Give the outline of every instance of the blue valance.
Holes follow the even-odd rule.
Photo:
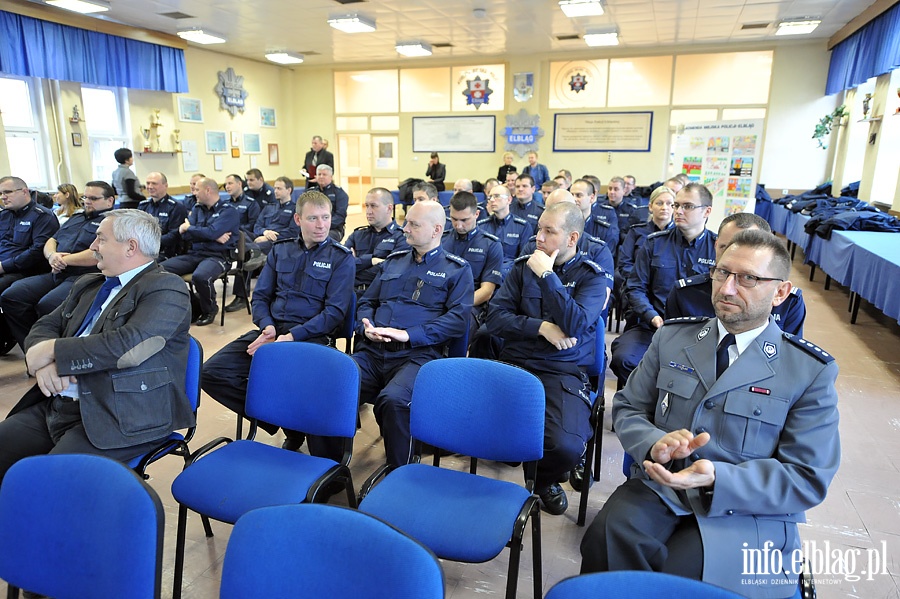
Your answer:
[[[96,85],[173,92],[187,92],[188,88],[185,58],[183,50],[54,23],[0,10],[0,72],[16,75],[77,82]]]
[[[826,95],[834,94],[843,90],[853,88],[873,77],[890,72],[900,67],[900,2],[871,21],[832,49],[832,53],[826,87]]]

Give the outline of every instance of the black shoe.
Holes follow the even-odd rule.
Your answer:
[[[216,313],[215,312],[211,313],[202,314],[197,320],[195,324],[198,326],[206,326],[211,324],[215,322],[216,317]]]
[[[538,493],[545,511],[552,515],[562,515],[568,509],[568,503],[565,491],[561,488],[559,484],[554,483],[548,487],[537,492]]]
[[[576,467],[572,470],[569,482],[574,490],[579,492],[582,490],[582,486],[585,476],[585,462],[583,458]],[[589,486],[593,486],[593,477],[589,477],[588,482]]]
[[[247,306],[247,299],[240,297],[235,297],[224,309],[226,313],[238,312],[236,311],[246,310]]]
[[[561,484],[569,481],[570,477],[570,472],[568,471],[562,474],[557,480],[558,483]]]

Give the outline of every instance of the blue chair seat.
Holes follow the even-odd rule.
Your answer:
[[[517,509],[524,506],[531,495],[527,489],[517,484],[422,464],[410,464],[399,468],[392,472],[365,497],[360,509],[390,522],[398,528],[421,542],[442,558],[463,562],[479,563],[487,561],[499,554],[510,540],[511,533],[518,517]],[[397,502],[398,497],[410,498],[408,503]]]
[[[185,441],[185,435],[179,432],[172,432],[165,441],[160,442],[160,447],[164,444],[166,444],[164,448],[157,450],[159,451],[156,455],[156,460],[171,453],[180,447],[180,443]],[[146,454],[142,454],[131,459],[126,464],[129,468],[136,469]]]
[[[181,473],[173,482],[172,491],[175,500],[193,510],[223,522],[234,523],[243,514],[255,508],[304,502],[316,480],[341,467],[331,460],[288,451],[253,441],[242,440],[233,442],[199,459]]]

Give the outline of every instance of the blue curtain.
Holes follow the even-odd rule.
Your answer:
[[[134,40],[45,21],[0,10],[0,72],[18,75],[106,86],[173,92],[188,92],[188,87],[184,50]]]
[[[890,72],[900,67],[900,2],[874,19],[859,30],[833,48],[826,85],[826,96],[855,87],[873,77]]]

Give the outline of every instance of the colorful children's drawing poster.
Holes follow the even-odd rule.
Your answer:
[[[700,176],[702,169],[702,157],[696,156],[692,157],[684,157],[683,163],[682,172],[691,176]]]

